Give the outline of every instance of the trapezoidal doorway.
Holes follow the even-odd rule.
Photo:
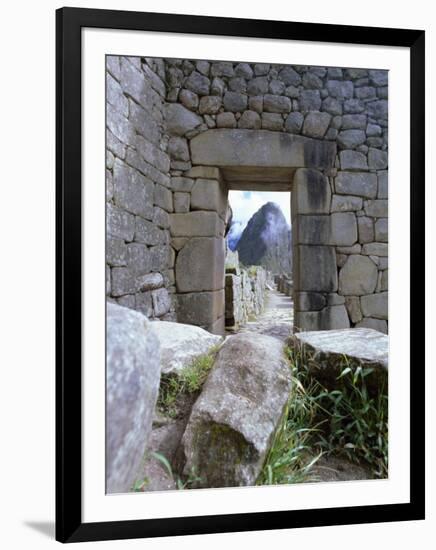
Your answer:
[[[339,283],[336,250],[337,246],[351,246],[357,241],[357,227],[353,213],[354,225],[347,212],[332,212],[332,188],[329,180],[335,173],[336,143],[263,130],[215,129],[200,134],[191,140],[191,155],[193,166],[187,176],[194,179],[189,214],[173,214],[171,222],[174,249],[182,248],[176,259],[177,314],[179,322],[199,325],[212,332],[224,333],[224,291],[225,231],[228,209],[228,190],[291,191],[293,239],[293,288],[295,309],[294,330],[309,330],[346,328],[350,326],[344,298],[338,292]],[[187,232],[191,236],[187,243]]]

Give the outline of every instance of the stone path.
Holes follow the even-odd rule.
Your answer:
[[[266,305],[264,311],[254,321],[249,321],[236,332],[255,332],[272,336],[284,341],[291,335],[293,322],[293,302],[292,298],[281,293],[276,290],[266,290]]]

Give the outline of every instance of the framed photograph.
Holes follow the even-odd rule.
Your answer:
[[[70,542],[424,519],[424,31],[70,8],[57,10],[57,404],[56,539]]]

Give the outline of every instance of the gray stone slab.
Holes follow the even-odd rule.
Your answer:
[[[175,267],[176,275],[176,284],[178,292],[192,292],[218,290],[224,288],[224,276],[225,244],[223,238],[200,237],[190,239],[180,251],[177,256]]]
[[[358,255],[349,255],[345,264],[341,269],[339,273],[339,293],[343,295],[360,296],[374,292],[377,282],[377,268],[372,260],[366,256]]]
[[[114,175],[113,179],[114,185],[114,199],[116,206],[126,210],[132,214],[136,214],[151,220],[153,213],[153,204],[154,184],[142,175],[136,170],[124,164],[120,161],[116,160],[114,167]]]
[[[330,213],[331,195],[330,185],[326,176],[318,171],[311,169],[305,169],[303,168],[296,171],[294,176],[292,193],[293,211],[296,214],[326,214]]]
[[[329,306],[319,311],[309,311],[295,312],[294,323],[295,330],[302,331],[333,330],[338,329],[349,328],[350,324],[346,309],[344,305],[337,305],[333,306]]]
[[[209,179],[198,178],[193,186],[191,194],[191,210],[209,210],[216,211],[221,217],[225,216],[227,208],[227,191],[225,185],[220,182],[220,181]]]
[[[280,134],[263,130],[225,129],[212,129],[198,135],[191,140],[191,155],[193,164],[220,166],[254,166],[289,167],[333,167],[336,148],[335,144],[287,134]]]
[[[225,311],[225,298],[224,289],[216,291],[208,292],[199,292],[180,294],[176,295],[176,309],[178,322],[200,326],[208,326],[224,315]]]
[[[135,216],[128,212],[112,204],[108,203],[106,207],[106,220],[107,234],[128,242],[133,240],[135,232]]]
[[[378,293],[367,295],[361,297],[361,304],[362,312],[365,317],[374,317],[372,318],[387,320],[388,318],[388,292],[381,292]]]
[[[296,333],[293,337],[293,344],[312,360],[306,362],[310,367],[310,373],[322,383],[333,387],[337,385],[337,377],[348,364],[351,368],[364,367],[370,367],[375,370],[371,376],[372,386],[378,390],[386,383],[388,366],[389,341],[387,336],[378,331],[367,328],[354,328],[342,330],[328,330]],[[343,360],[345,356],[347,363]]]
[[[331,292],[336,292],[338,287],[338,277],[336,263],[336,254],[333,246],[309,246],[301,245],[296,247],[298,256],[297,261],[293,263],[297,275],[294,279],[294,285],[297,291]]]
[[[216,212],[196,211],[183,214],[176,213],[170,216],[170,225],[171,235],[174,237],[196,237],[219,236],[224,234],[224,222],[221,220]]]
[[[336,193],[348,195],[354,195],[366,198],[375,198],[377,194],[377,178],[376,174],[363,172],[350,172],[340,171],[335,179],[335,185]]]
[[[211,349],[219,345],[223,341],[220,336],[213,335],[201,328],[196,326],[170,322],[162,321],[157,323],[152,323],[152,330],[156,335],[159,342],[161,353],[161,372],[167,374],[171,373],[176,374],[182,373],[184,369],[190,367],[194,360],[209,353]]]

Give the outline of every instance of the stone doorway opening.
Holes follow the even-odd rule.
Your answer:
[[[247,190],[244,183],[244,190],[229,190],[229,203],[232,213],[232,220],[227,239],[227,249],[225,267],[225,323],[226,333],[249,332],[273,335],[286,340],[291,332],[293,324],[292,268],[291,203],[290,192],[285,190],[275,191],[266,191],[257,185],[262,191]],[[279,185],[287,190],[290,185],[285,182]]]
[[[179,322],[198,325],[212,332],[223,334],[225,325],[225,232],[228,219],[228,190],[275,191],[291,191],[291,213],[293,233],[292,261],[293,267],[295,315],[294,330],[315,330],[319,328],[338,328],[338,324],[350,326],[344,305],[335,303],[338,284],[335,246],[332,238],[331,191],[329,178],[334,170],[336,143],[263,130],[215,129],[200,134],[192,139],[190,144],[192,167],[179,184],[190,187],[190,212],[173,215],[171,220],[172,246],[177,252],[175,265],[177,317]],[[321,309],[316,302],[319,294],[325,302]],[[334,311],[337,305],[341,305],[340,311]]]

